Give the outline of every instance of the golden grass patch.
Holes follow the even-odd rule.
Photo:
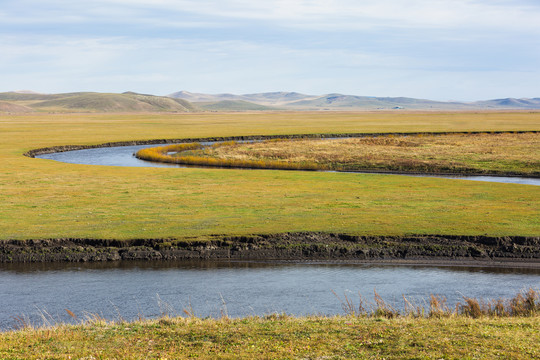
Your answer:
[[[448,173],[540,176],[540,134],[532,132],[527,133],[434,134],[419,134],[404,136],[387,135],[383,136],[330,139],[273,139],[260,142],[246,143],[232,141],[206,146],[196,143],[149,148],[141,150],[137,153],[138,157],[145,160],[190,165],[246,168],[355,171],[368,170],[437,173]]]

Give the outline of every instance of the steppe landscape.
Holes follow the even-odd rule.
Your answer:
[[[539,193],[537,186],[469,181],[437,178],[338,172],[266,170],[242,170],[206,167],[179,168],[121,167],[70,164],[23,156],[34,149],[50,149],[68,145],[85,147],[120,142],[128,144],[157,139],[196,139],[261,136],[285,137],[297,134],[461,133],[457,137],[471,136],[489,148],[498,147],[488,142],[516,139],[516,144],[491,155],[504,162],[505,151],[528,155],[511,172],[538,177],[538,112],[417,113],[399,112],[360,113],[260,112],[253,113],[109,114],[21,114],[1,116],[2,185],[1,201],[3,261],[99,261],[117,259],[118,249],[131,246],[133,259],[164,257],[181,258],[186,252],[209,255],[216,246],[249,258],[332,259],[367,259],[354,249],[384,248],[384,253],[373,255],[372,260],[398,259],[402,256],[391,251],[403,247],[403,239],[414,244],[405,260],[474,262],[495,260],[494,255],[532,266],[538,265]],[[426,313],[411,309],[398,315],[380,299],[373,311],[356,306],[357,299],[340,300],[349,307],[344,317],[293,317],[284,315],[239,319],[160,318],[128,323],[88,317],[81,325],[56,325],[52,328],[26,327],[21,331],[2,333],[2,354],[28,357],[102,354],[122,358],[136,357],[142,348],[120,346],[144,336],[143,344],[158,356],[251,357],[263,353],[270,357],[286,357],[290,354],[339,354],[346,358],[376,353],[382,356],[414,357],[445,353],[459,358],[463,347],[482,348],[483,357],[492,354],[528,358],[540,350],[529,340],[537,335],[538,294],[532,290],[529,295],[507,303],[505,310],[496,310],[496,304],[465,302],[460,310],[445,308],[443,299],[432,298]],[[383,148],[391,148],[398,141],[421,141],[429,143],[451,135],[361,138],[359,138]],[[305,147],[298,139],[271,141],[270,146],[293,144],[292,152]],[[484,239],[506,244],[496,251]],[[436,330],[444,328],[448,342],[441,342]],[[511,243],[518,253],[500,252]],[[332,251],[312,251],[316,246],[331,247]],[[364,329],[363,341],[356,341],[358,329]],[[515,340],[510,348],[505,346],[509,335]],[[526,309],[520,312],[511,308],[518,305]],[[285,237],[267,237],[276,234],[292,234]],[[464,243],[466,252],[455,252]],[[439,239],[455,239],[449,244]],[[423,347],[409,345],[421,341]],[[321,234],[340,234],[325,238]]]
[[[528,0],[499,1],[297,0],[282,1],[204,0],[97,0],[90,2],[3,0],[0,11],[0,359],[540,359],[540,46],[540,3]]]

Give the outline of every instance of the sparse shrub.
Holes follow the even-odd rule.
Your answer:
[[[480,304],[477,299],[473,298],[469,298],[465,297],[464,300],[465,300],[465,304],[458,304],[459,313],[462,315],[468,316],[474,318],[478,318],[482,316],[483,314]]]
[[[430,296],[429,307],[430,307],[429,312],[429,317],[441,317],[448,316],[452,313],[451,312],[446,303],[446,299],[447,298],[431,294],[433,295]]]
[[[517,317],[530,316],[534,316],[540,313],[540,296],[539,292],[532,289],[518,293],[514,298],[507,300],[500,299],[494,300],[479,300],[475,298],[464,297],[464,303],[457,303],[454,312],[448,307],[446,298],[435,295],[430,295],[428,310],[423,306],[417,306],[403,295],[404,306],[401,311],[384,301],[380,295],[375,291],[374,294],[374,302],[370,304],[359,293],[359,298],[358,305],[344,293],[344,300],[338,296],[333,290],[332,292],[339,300],[345,314],[352,316],[369,316],[391,318],[402,316],[424,317],[424,316],[437,318],[455,316],[464,316],[474,318],[479,318],[484,316],[495,317],[508,317],[513,316]],[[366,308],[370,308],[369,312]]]
[[[375,309],[374,307],[373,315],[378,317],[393,318],[398,317],[399,315],[399,311],[384,301],[380,295],[375,291],[374,290]]]
[[[529,290],[520,292],[514,298],[510,300],[510,309],[511,313],[515,316],[530,316],[540,311],[540,302],[536,302],[539,298],[539,294],[531,288]]]

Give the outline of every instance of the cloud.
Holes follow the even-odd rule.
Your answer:
[[[160,18],[165,21],[156,25],[173,26],[185,26],[184,20],[187,16],[193,19],[187,23],[195,27],[200,23],[226,26],[236,21],[265,21],[276,26],[336,31],[386,27],[397,28],[491,28],[539,32],[538,19],[540,15],[540,4],[529,1],[417,0],[368,0],[281,0],[271,1],[249,0],[95,0],[91,2],[19,0],[19,1],[8,0],[2,22],[36,24],[42,23],[105,22],[140,24]]]
[[[265,91],[292,90],[315,94],[334,92],[379,96],[408,96],[444,100],[450,99],[469,100],[508,96],[507,92],[512,90],[512,96],[532,96],[540,77],[537,72],[499,69],[495,66],[472,68],[464,62],[454,64],[455,58],[445,59],[445,54],[421,56],[402,52],[364,51],[352,48],[344,49],[296,48],[283,44],[273,44],[234,40],[224,41],[209,41],[197,39],[167,39],[114,37],[85,39],[67,36],[36,36],[30,37],[0,37],[0,47],[6,50],[0,58],[0,68],[4,69],[3,84],[13,84],[11,89],[26,88],[42,92],[64,92],[78,90],[117,92],[130,90],[164,95],[183,89],[202,92],[226,92],[245,93]]]
[[[96,0],[89,2],[58,0],[4,0],[0,12],[0,69],[4,90],[26,88],[47,92],[86,90],[103,91],[137,91],[164,94],[182,89],[205,92],[256,92],[266,90],[295,90],[313,93],[344,92],[368,95],[401,95],[445,99],[468,95],[473,99],[482,98],[512,90],[511,96],[534,94],[534,81],[540,81],[540,73],[537,65],[540,60],[540,3],[529,0],[453,0],[366,1],[358,0],[279,0],[270,2],[257,0]],[[468,83],[470,88],[462,89],[460,83]]]

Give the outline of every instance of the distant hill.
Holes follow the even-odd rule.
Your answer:
[[[159,96],[130,92],[114,93],[81,92],[57,94],[42,94],[29,91],[0,92],[0,113],[55,112],[183,112],[210,111],[263,111],[280,110],[303,111],[354,111],[377,110],[439,110],[448,111],[471,110],[540,110],[540,98],[508,98],[468,102],[445,102],[403,97],[377,97],[348,95],[336,93],[321,95],[310,95],[294,92],[269,92],[238,95],[226,93],[220,94],[206,94],[181,91],[165,96]]]
[[[479,106],[482,106],[486,108],[511,108],[534,109],[540,109],[540,98],[525,99],[505,98],[503,99],[497,99],[484,101],[480,101],[473,103]]]
[[[33,112],[34,110],[26,106],[21,105],[4,101],[0,101],[0,113],[22,113]]]
[[[122,94],[108,93],[98,93],[88,92],[57,94],[39,94],[27,93],[10,92],[6,93],[0,93],[0,99],[13,105],[21,106],[38,111],[71,112],[189,112],[198,110],[193,104],[186,100],[167,97],[139,94],[131,92],[127,92]]]
[[[515,99],[511,98],[471,102],[445,102],[403,97],[376,97],[349,95],[335,93],[323,95],[309,95],[293,92],[273,92],[238,95],[232,94],[213,94],[192,93],[185,91],[179,91],[168,96],[188,100],[198,105],[211,102],[218,103],[225,100],[236,101],[245,101],[260,105],[269,106],[285,110],[332,110],[337,111],[409,109],[414,110],[473,110],[540,109],[540,98],[526,99]],[[219,106],[215,105],[212,110],[219,110]]]
[[[71,95],[69,94],[44,94],[32,93],[10,92],[0,93],[0,100],[9,101],[30,101],[47,100],[59,98]]]
[[[400,97],[374,97],[358,96],[338,94],[330,94],[309,100],[302,100],[289,103],[288,106],[300,109],[336,109],[345,110],[368,109],[450,109],[464,109],[470,107],[466,104],[451,102],[440,102],[428,100]]]
[[[239,95],[229,94],[213,94],[193,93],[186,91],[181,91],[168,95],[168,97],[179,99],[183,99],[192,102],[216,102],[226,100],[234,100],[232,101],[241,100],[245,100],[243,96]]]
[[[199,102],[195,103],[197,107],[204,110],[215,111],[253,111],[272,110],[276,110],[276,108],[245,101],[241,100],[221,100],[223,101],[211,102]]]
[[[273,92],[261,93],[238,95],[226,93],[222,94],[211,94],[193,93],[185,91],[181,91],[168,95],[170,97],[184,99],[194,103],[207,102],[216,102],[228,100],[235,101],[241,101],[250,102],[262,105],[277,106],[300,100],[313,99],[317,98],[318,96],[307,95],[294,92]]]

